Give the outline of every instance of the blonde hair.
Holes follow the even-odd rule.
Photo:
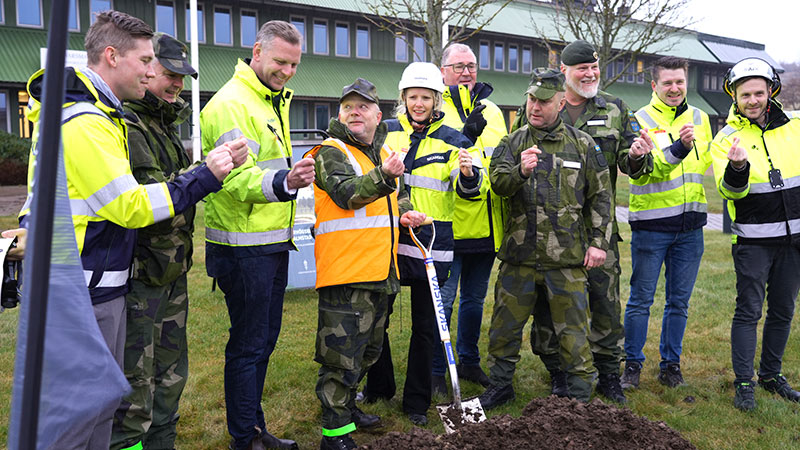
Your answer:
[[[411,88],[408,88],[400,91],[398,96],[397,103],[393,111],[393,116],[396,118],[400,117],[406,114],[405,95],[406,90]],[[443,101],[442,93],[431,89],[427,89],[432,92],[434,100],[434,104],[433,109],[431,113],[431,117],[437,116],[437,113],[441,112]]]

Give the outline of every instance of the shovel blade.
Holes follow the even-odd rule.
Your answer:
[[[450,434],[461,428],[469,423],[478,423],[486,420],[486,414],[477,396],[462,400],[462,410],[460,410],[453,404],[440,404],[436,406],[437,410],[445,428],[446,433]]]

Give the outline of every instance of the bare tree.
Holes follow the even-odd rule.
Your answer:
[[[364,17],[379,29],[391,32],[409,44],[411,40],[408,36],[417,36],[423,38],[431,54],[432,62],[439,65],[445,44],[464,41],[480,31],[495,18],[498,13],[512,0],[367,0],[366,7],[371,15],[364,14]],[[497,9],[490,15],[484,17],[484,8],[492,3]],[[447,25],[447,42],[443,42],[445,25]],[[419,59],[424,60],[424,55],[417,55]],[[416,49],[411,45],[412,50],[416,55]]]
[[[796,110],[800,109],[800,63],[781,63],[785,71],[784,73],[780,74],[782,87],[778,99],[784,106],[785,110]]]
[[[549,51],[553,49],[553,44],[563,45],[577,39],[583,39],[593,44],[597,49],[602,77],[601,88],[605,89],[623,76],[643,70],[637,67],[637,57],[644,53],[661,53],[670,50],[675,44],[676,40],[670,39],[673,34],[682,32],[689,26],[695,23],[686,13],[686,6],[692,0],[553,0],[551,16],[557,33],[555,38],[548,37],[538,25],[532,20],[534,31],[543,38],[545,45]],[[622,71],[614,71],[614,77],[606,78],[606,67],[619,61],[624,62]]]

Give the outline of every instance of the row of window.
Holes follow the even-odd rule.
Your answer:
[[[488,70],[516,72],[530,73],[532,70],[532,46],[522,46],[521,51],[519,45],[515,44],[507,44],[500,42],[494,43],[493,50],[493,59],[490,55],[490,51],[491,47],[489,41],[480,41],[479,46],[478,58],[479,68],[483,70]]]
[[[714,72],[704,71],[703,76],[703,88],[705,91],[722,92],[724,91],[724,75]]]
[[[42,0],[16,0],[16,25],[23,27],[43,28],[43,19]],[[80,31],[80,27],[78,9],[78,0],[69,0],[68,27],[70,31]],[[111,9],[112,5],[111,0],[90,0],[90,15],[93,24],[94,13]],[[0,0],[0,23],[5,23],[3,0]]]
[[[606,79],[610,79],[618,74],[622,74],[617,81],[618,82],[636,84],[644,84],[645,79],[644,66],[644,61],[640,60],[636,61],[636,65],[632,64],[625,69],[625,62],[621,60],[618,60],[614,63],[606,66]]]

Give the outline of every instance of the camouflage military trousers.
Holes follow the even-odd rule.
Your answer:
[[[174,449],[178,416],[178,404],[188,376],[188,359],[186,329],[188,302],[186,273],[167,286],[150,286],[133,279],[131,291],[126,295],[127,313],[127,330],[124,354],[124,371],[133,391],[123,399],[114,416],[111,450],[128,448],[141,442],[144,449]]]
[[[602,267],[592,269],[588,271],[588,290],[591,319],[591,329],[589,337],[594,364],[600,374],[619,374],[620,363],[623,352],[624,330],[621,320],[621,310],[619,288],[620,273],[618,237],[616,234],[611,240],[605,263]],[[533,352],[539,356],[549,372],[559,370],[558,343],[553,327],[549,309],[546,304],[542,303],[539,311],[535,312],[536,318],[532,328]]]
[[[356,430],[351,418],[350,407],[355,406],[356,389],[360,380],[381,354],[383,338],[388,306],[388,297],[387,293],[352,288],[346,285],[319,288],[318,327],[316,345],[315,361],[321,364],[318,381],[316,387],[316,393],[322,404],[322,418],[323,436],[338,436]]]
[[[535,320],[538,303],[548,304],[559,346],[559,360],[561,369],[567,372],[569,389],[572,397],[584,401],[589,400],[595,375],[588,338],[589,330],[589,313],[586,288],[586,271],[581,268],[572,268],[538,271],[533,268],[502,263],[499,270],[495,291],[495,301],[489,333],[488,364],[492,385],[504,386],[512,383],[515,367],[520,358],[523,329],[531,314]],[[531,333],[531,344],[533,348],[533,333]]]

